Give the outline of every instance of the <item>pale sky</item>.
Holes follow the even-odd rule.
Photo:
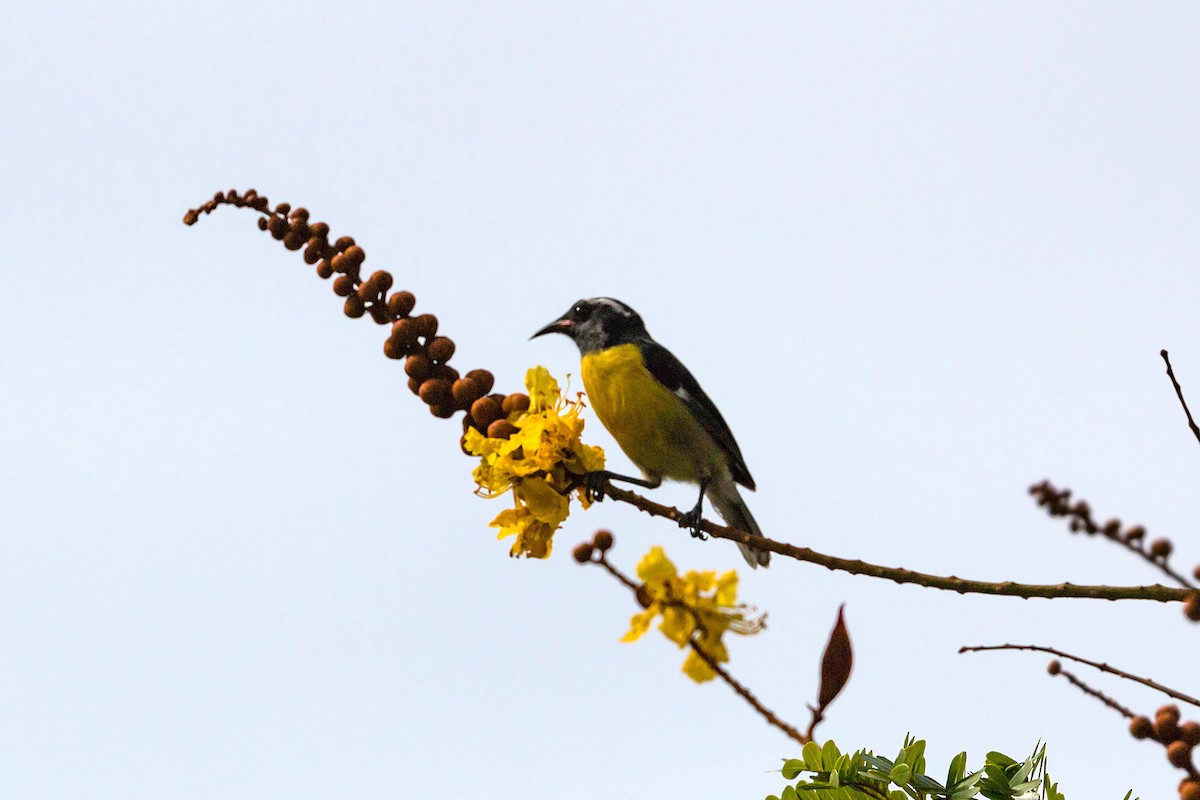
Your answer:
[[[1174,538],[1181,571],[1200,560],[1200,456],[1157,355],[1163,346],[1199,405],[1200,10],[1188,3],[655,4],[28,4],[10,11],[1,174],[9,279],[0,314],[0,796],[27,799],[566,797],[758,798],[782,788],[778,760],[799,750],[720,683],[695,686],[679,672],[684,656],[660,636],[618,644],[636,606],[614,581],[570,561],[570,548],[602,525],[616,532],[615,561],[628,571],[656,543],[684,568],[740,569],[743,599],[770,613],[764,634],[730,642],[730,669],[785,719],[804,724],[827,631],[843,601],[858,660],[820,735],[893,755],[908,730],[926,738],[935,775],[959,749],[1027,754],[1039,738],[1048,742],[1052,774],[1070,799],[1173,796],[1179,776],[1156,745],[1131,740],[1120,717],[1048,675],[1038,654],[955,655],[961,644],[1041,642],[1115,664],[1195,693],[1196,633],[1174,605],[963,597],[835,573],[782,558],[750,575],[732,544],[694,541],[674,527],[610,502],[568,520],[550,561],[513,561],[487,524],[505,503],[475,498],[456,422],[436,420],[408,392],[375,324],[342,316],[339,301],[299,258],[256,230],[252,213],[227,208],[187,229],[179,218],[218,189],[249,188],[301,206],[366,247],[368,269],[387,268],[458,344],[458,368],[489,367],[507,392],[537,363],[578,381],[578,356],[566,339],[527,339],[579,296],[614,295],[640,311],[653,335],[683,359],[725,413],[759,486],[746,500],[769,536],[843,556],[984,580],[1145,584],[1161,576],[1111,544],[1074,537],[1031,505],[1026,486],[1045,477],[1077,490],[1096,510]],[[1089,673],[1095,684],[1146,713],[1162,702],[1150,691]],[[633,469],[593,420],[586,431],[617,469]],[[652,493],[661,502],[690,506],[694,489],[671,485]]]

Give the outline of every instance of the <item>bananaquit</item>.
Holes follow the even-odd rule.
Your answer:
[[[700,485],[700,496],[696,505],[679,523],[699,537],[705,495],[728,525],[759,537],[763,534],[738,492],[738,484],[752,490],[756,487],[725,419],[685,366],[673,354],[650,337],[640,316],[628,306],[611,298],[580,299],[563,316],[533,334],[564,333],[580,348],[582,383],[596,415],[635,465],[645,474],[642,480],[605,471],[588,474],[588,487],[602,500],[604,482],[613,479],[656,489],[664,478]],[[750,567],[768,566],[771,552],[739,544]]]

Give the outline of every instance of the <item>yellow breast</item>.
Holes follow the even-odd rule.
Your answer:
[[[724,455],[700,425],[681,399],[657,381],[644,365],[639,347],[633,344],[624,344],[586,355],[582,358],[581,375],[591,407],[628,457],[649,477],[660,477],[696,483],[703,477],[715,477],[728,470]]]

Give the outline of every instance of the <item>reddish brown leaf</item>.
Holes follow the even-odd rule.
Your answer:
[[[835,699],[845,686],[850,676],[853,663],[853,652],[843,614],[844,603],[839,609],[836,621],[822,657],[818,707],[823,710]]]

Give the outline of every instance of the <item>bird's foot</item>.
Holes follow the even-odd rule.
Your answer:
[[[596,503],[602,502],[605,498],[605,491],[608,484],[608,474],[604,471],[591,471],[584,474],[584,483],[585,497],[589,503],[595,502]]]
[[[701,531],[702,515],[702,504],[699,504],[691,510],[685,513],[679,518],[678,523],[680,527],[688,530],[692,537],[702,540],[707,540],[708,536]]]

